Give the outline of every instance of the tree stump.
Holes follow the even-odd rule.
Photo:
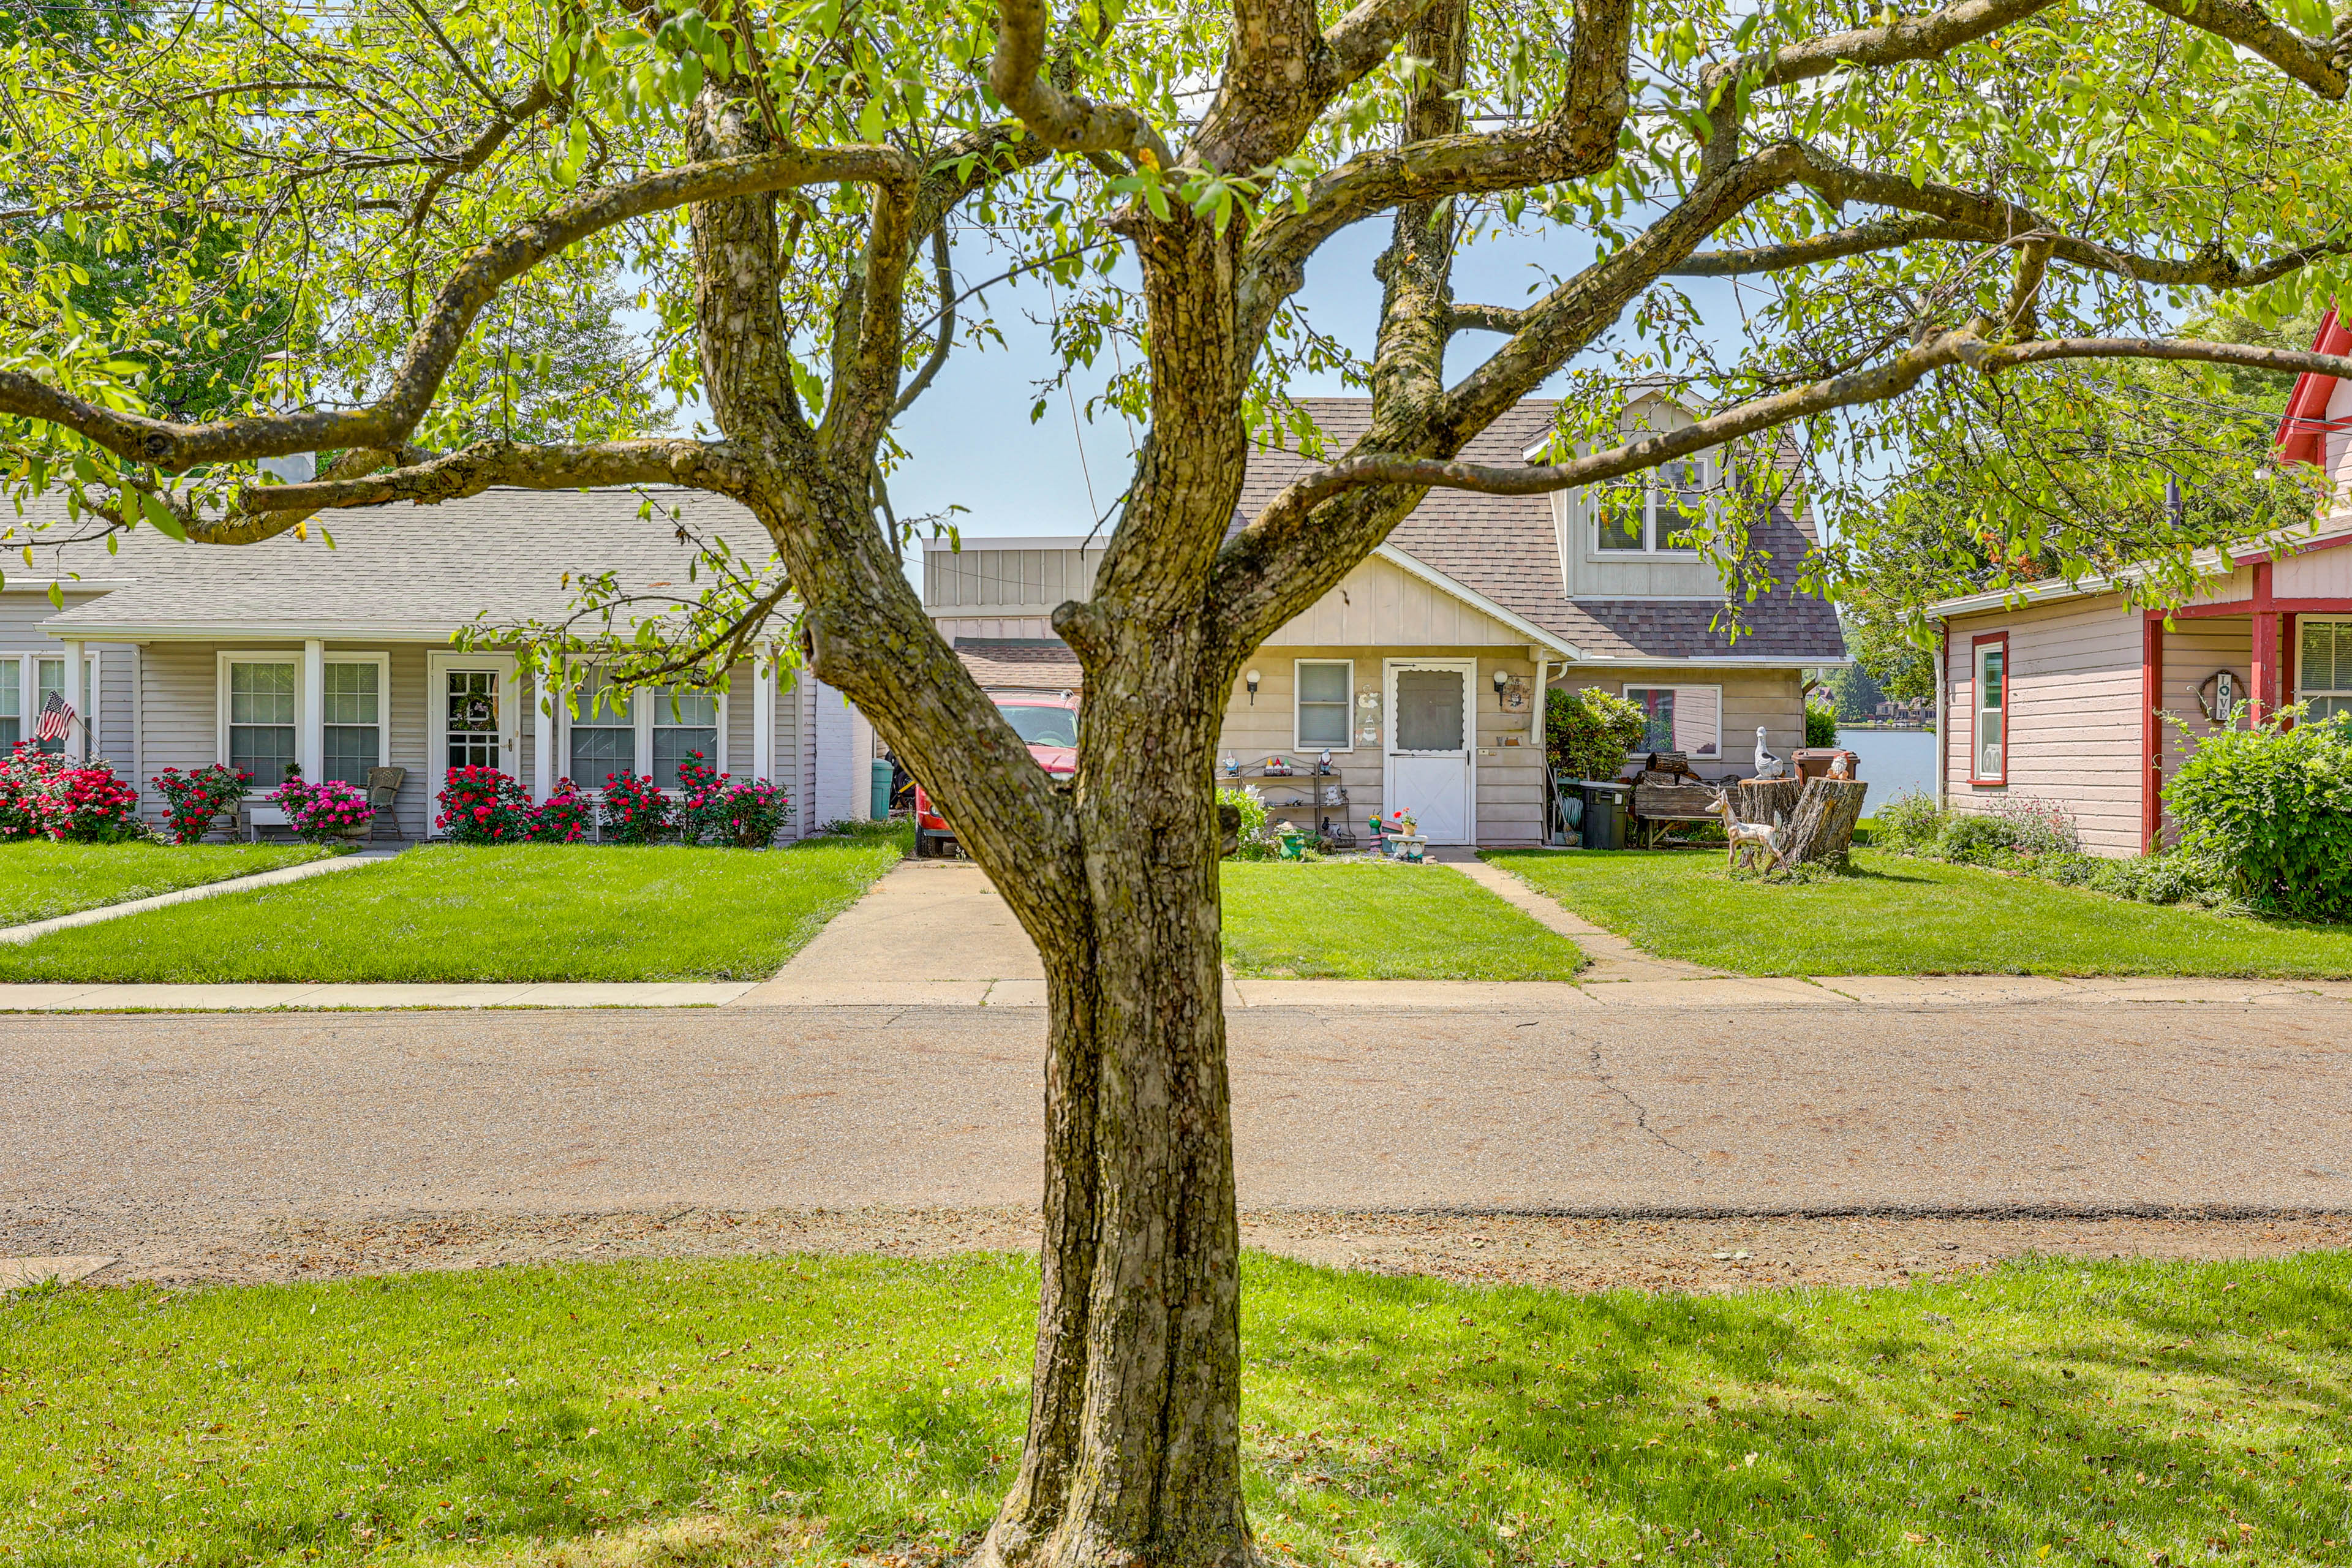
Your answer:
[[[1740,821],[1770,826],[1778,819],[1793,819],[1804,782],[1790,777],[1766,780],[1751,779],[1739,781],[1735,804]]]
[[[1787,865],[1841,862],[1847,857],[1868,786],[1858,781],[1816,778],[1806,782],[1781,838],[1782,858]]]

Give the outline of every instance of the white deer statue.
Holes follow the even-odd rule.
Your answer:
[[[1773,868],[1785,864],[1780,838],[1783,825],[1778,821],[1769,825],[1739,821],[1727,790],[1717,790],[1711,804],[1711,810],[1724,821],[1728,847],[1727,864],[1735,868],[1744,862],[1754,864],[1760,856],[1760,871],[1768,876]]]

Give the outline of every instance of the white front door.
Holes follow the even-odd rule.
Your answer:
[[[1385,665],[1388,721],[1383,810],[1389,814],[1406,809],[1414,817],[1419,832],[1433,844],[1459,845],[1475,843],[1474,660],[1388,660]]]
[[[429,764],[436,796],[449,771],[465,766],[488,766],[520,778],[521,773],[513,662],[510,658],[434,654],[429,658],[427,707]]]

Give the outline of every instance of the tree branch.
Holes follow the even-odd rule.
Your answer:
[[[1159,132],[1137,110],[1102,106],[1062,90],[1044,77],[1047,13],[1044,0],[1000,0],[997,45],[989,65],[989,85],[1028,131],[1055,151],[1068,153],[1113,153],[1167,170],[1176,162]]]
[[[1981,229],[1926,216],[1880,219],[1780,244],[1743,248],[1700,252],[1664,270],[1664,277],[1723,277],[1779,271],[1851,256],[1895,248],[1922,240],[1982,241],[1987,237]]]
[[[385,395],[362,409],[249,416],[188,426],[109,408],[17,372],[0,372],[0,414],[47,421],[72,430],[127,460],[174,472],[205,464],[233,462],[318,449],[399,447],[425,412],[476,318],[504,284],[591,234],[635,218],[681,206],[817,183],[866,182],[887,186],[910,186],[919,172],[909,156],[890,146],[851,146],[760,153],[688,165],[582,195],[468,253],[412,337]]]
[[[1988,375],[2020,366],[2084,359],[2147,359],[2212,363],[2270,371],[2352,377],[2352,356],[2192,340],[2132,339],[2058,339],[2004,345],[1988,343],[1971,327],[1948,332],[1884,364],[1755,399],[1691,425],[1559,464],[1504,468],[1433,458],[1380,455],[1351,457],[1295,481],[1269,502],[1248,528],[1274,531],[1295,525],[1319,503],[1367,486],[1456,489],[1498,495],[1545,494],[1615,479],[1811,416],[1901,395],[1935,370],[1962,365]]]
[[[1526,322],[1526,309],[1477,303],[1456,303],[1453,306],[1448,329],[1454,332],[1467,330],[1485,331],[1510,334],[1517,332]]]
[[[671,438],[648,438],[582,445],[530,445],[490,440],[419,463],[364,477],[274,486],[247,486],[239,492],[238,506],[246,512],[259,514],[373,507],[400,500],[426,505],[472,496],[495,485],[542,490],[649,484],[677,485],[722,494],[740,495],[751,482],[747,466],[731,446]]]
[[[893,420],[905,413],[930,384],[950,355],[956,322],[956,299],[949,238],[944,225],[932,230],[932,258],[941,308],[935,312],[936,332],[933,349],[922,366],[902,390],[890,414]]]
[[[555,93],[541,80],[535,80],[529,94],[510,109],[501,109],[475,140],[448,163],[431,174],[410,207],[407,222],[412,230],[421,226],[438,193],[450,180],[478,169],[521,123],[556,101]]]

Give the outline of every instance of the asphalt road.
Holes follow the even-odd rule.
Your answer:
[[[1231,1018],[1239,1173],[1244,1205],[1368,1211],[1432,1209],[1583,1213],[2108,1212],[2162,1207],[2352,1210],[2352,1037],[2340,1002],[2308,1006],[2120,1005],[1934,1009],[1646,1009],[1636,1015],[1245,1012]],[[1028,1205],[1038,1193],[1041,1022],[1034,1011],[914,1010],[19,1016],[0,1020],[0,1250],[130,1249],[152,1232],[243,1231],[268,1218],[480,1211],[547,1215],[691,1205],[732,1209]]]

